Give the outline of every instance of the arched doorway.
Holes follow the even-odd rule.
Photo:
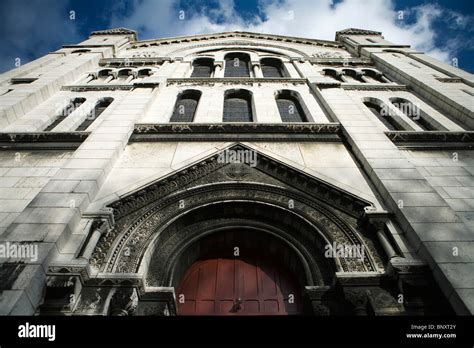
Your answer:
[[[198,254],[200,255],[185,271],[176,289],[178,315],[293,315],[301,313],[303,306],[301,301],[302,293],[300,282],[294,272],[301,273],[301,266],[293,254],[284,243],[266,233],[255,231],[238,229],[228,231],[218,232],[200,240],[185,251],[183,258]]]

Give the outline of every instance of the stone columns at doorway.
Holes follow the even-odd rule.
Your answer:
[[[158,316],[173,316],[177,314],[177,302],[181,299],[176,298],[175,291],[173,287],[152,287],[154,288],[149,288],[142,294],[140,294],[139,300],[136,312],[137,315]]]
[[[304,290],[304,297],[309,304],[303,308],[307,311],[313,310],[311,314],[318,316],[326,316],[333,315],[339,312],[341,310],[338,307],[336,295],[334,289],[328,286],[306,286]]]
[[[107,221],[102,221],[100,222],[93,222],[91,228],[91,234],[89,240],[86,245],[83,252],[82,253],[81,258],[86,260],[87,261],[89,260],[99,239],[105,232],[109,230],[109,226]]]
[[[128,316],[134,314],[137,307],[138,301],[138,296],[135,288],[117,288],[114,294],[111,299],[110,304],[110,316]]]
[[[368,223],[372,226],[375,231],[377,238],[383,249],[389,261],[390,260],[396,257],[400,257],[388,237],[385,230],[387,222],[389,221],[389,213],[384,211],[373,211],[366,209],[365,212],[365,217]]]

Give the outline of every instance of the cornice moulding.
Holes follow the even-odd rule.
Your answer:
[[[448,132],[450,131],[425,131],[421,132],[411,131],[391,131],[389,132],[385,132],[386,136],[398,147],[404,149],[474,149],[474,131]]]
[[[183,141],[253,141],[257,140],[268,141],[313,141],[340,142],[340,123],[317,124],[311,123],[289,123],[273,124],[251,123],[211,123],[207,124],[199,123],[165,123],[163,124],[136,124],[132,135],[129,142]]]
[[[10,150],[14,149],[23,150],[31,149],[38,150],[75,150],[85,141],[90,134],[90,132],[30,132],[26,133],[0,133],[0,150]]]

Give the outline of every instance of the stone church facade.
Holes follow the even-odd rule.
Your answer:
[[[322,315],[412,315],[445,314],[471,315],[474,310],[474,134],[474,75],[433,59],[407,45],[390,43],[378,32],[350,28],[336,33],[335,42],[246,32],[233,32],[139,41],[135,31],[119,28],[95,32],[79,44],[69,45],[0,76],[0,315],[150,315],[203,314],[218,315],[299,314]]]

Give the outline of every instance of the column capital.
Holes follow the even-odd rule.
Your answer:
[[[131,315],[135,312],[138,302],[138,296],[135,288],[117,288],[110,302],[110,316],[127,316]]]

